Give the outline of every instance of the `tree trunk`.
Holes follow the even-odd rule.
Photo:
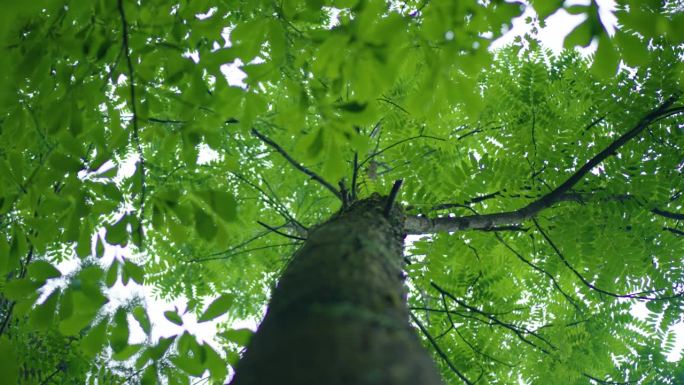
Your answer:
[[[383,213],[385,199],[375,196],[354,204],[348,209],[311,231],[305,245],[296,252],[274,291],[265,317],[238,366],[231,385],[372,385],[438,385],[442,384],[434,363],[421,345],[409,323],[403,268],[403,217],[399,209],[393,209],[387,219]]]

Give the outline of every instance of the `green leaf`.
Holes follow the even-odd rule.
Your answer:
[[[619,48],[623,59],[628,66],[639,67],[647,64],[649,60],[650,54],[647,48],[646,43],[641,41],[638,37],[630,33],[618,30],[615,36],[615,41]]]
[[[216,318],[224,314],[229,310],[232,305],[234,301],[234,296],[229,294],[223,294],[213,301],[210,304],[204,312],[198,319],[198,322],[205,322]]]
[[[580,46],[585,47],[589,45],[593,37],[592,28],[591,24],[588,19],[581,23],[572,31],[565,37],[564,43],[564,47],[570,49],[574,48],[576,46]]]
[[[107,231],[106,232],[105,238],[109,244],[124,246],[126,246],[128,239],[128,233],[127,226],[129,222],[128,220],[128,216],[124,215],[115,223],[111,225],[106,227]]]
[[[164,314],[165,318],[166,318],[171,322],[179,326],[183,326],[183,321],[180,315],[175,311],[165,311]]]
[[[206,202],[218,217],[227,222],[231,222],[237,219],[236,201],[233,195],[226,191],[217,191],[213,190],[208,192],[197,193],[205,203]]]
[[[171,344],[175,341],[176,337],[174,336],[172,337],[164,338],[160,338],[156,345],[150,348],[150,354],[153,360],[160,360],[169,348]]]
[[[0,373],[4,382],[8,384],[18,384],[19,367],[19,363],[15,347],[13,347],[9,339],[5,336],[0,336]]]
[[[240,346],[245,347],[247,346],[251,338],[254,333],[252,330],[245,328],[239,329],[230,329],[220,334],[220,336],[231,342],[235,343]]]
[[[101,269],[95,266],[91,266],[82,270],[73,281],[69,288],[64,292],[60,306],[60,319],[62,320],[59,325],[60,332],[65,335],[75,335],[90,324],[102,307],[109,300],[100,292],[99,280],[89,281],[95,277],[101,277]]]
[[[192,357],[186,356],[172,356],[169,360],[178,368],[184,371],[192,376],[200,376],[205,370],[204,365],[196,359]]]
[[[88,355],[93,356],[101,352],[104,347],[106,343],[106,336],[108,321],[107,317],[99,323],[91,328],[85,336],[81,341],[81,349]]]
[[[29,320],[29,324],[34,328],[40,330],[45,330],[53,324],[56,309],[60,294],[61,291],[58,289],[53,291],[43,303],[39,305],[30,313]]]
[[[95,286],[99,285],[99,281],[103,278],[104,272],[99,266],[95,265],[85,267],[78,272],[77,277],[85,283],[91,286]]]
[[[8,282],[5,286],[3,291],[5,297],[11,300],[18,301],[26,298],[35,293],[41,285],[40,283],[25,278],[23,279],[15,279]]]
[[[223,383],[228,374],[227,368],[227,364],[213,348],[207,344],[202,345],[202,347],[205,351],[206,358],[206,365],[210,372],[211,376],[213,380],[219,383]]]
[[[213,218],[209,215],[201,208],[197,205],[193,205],[194,207],[195,230],[199,236],[207,241],[213,240],[216,235],[218,231],[216,224]]]
[[[314,136],[307,147],[307,154],[309,158],[315,158],[322,152],[324,143],[324,134],[322,129],[319,129]]]
[[[68,319],[73,313],[73,294],[74,290],[70,288],[65,290],[61,298],[59,308],[59,319],[64,320]]]
[[[361,112],[365,110],[367,106],[367,103],[362,103],[356,102],[351,102],[345,103],[338,105],[338,109],[339,108],[344,111],[356,113]]]
[[[118,275],[119,268],[119,264],[118,260],[114,259],[108,270],[106,275],[105,282],[106,286],[109,288],[113,287],[115,285]]]
[[[158,377],[157,372],[156,365],[149,365],[144,371],[141,377],[141,381],[140,384],[143,385],[156,385],[160,383]]]
[[[61,277],[61,272],[51,264],[46,261],[39,260],[31,263],[28,268],[28,277],[38,282],[44,282],[48,279]]]
[[[256,19],[239,23],[233,30],[231,33],[230,38],[235,47],[234,49],[245,64],[250,61],[259,54],[262,45],[266,36],[267,23],[262,20]]]
[[[552,14],[557,10],[562,7],[564,0],[533,0],[531,2],[541,21],[545,19]]]
[[[132,345],[127,345],[126,347],[112,355],[112,359],[119,361],[124,361],[129,359],[141,349],[143,345],[139,344],[134,344]]]
[[[80,230],[76,247],[76,253],[78,257],[82,259],[90,256],[91,252],[91,242],[92,240],[91,233],[85,229],[80,228],[81,232]]]
[[[110,333],[110,345],[115,353],[123,351],[128,345],[129,329],[125,310],[120,308],[115,314],[113,319],[114,323]]]
[[[130,276],[135,282],[142,285],[144,282],[144,272],[142,268],[134,263],[129,260],[131,259],[125,259],[123,267],[124,272]]]
[[[237,353],[230,350],[226,352],[226,356],[228,364],[232,367],[235,368],[240,360],[240,355]]]
[[[98,235],[96,239],[96,257],[98,258],[102,258],[104,255],[105,248],[104,247],[104,243],[101,237]]]
[[[9,267],[10,256],[9,255],[10,250],[10,246],[6,239],[4,235],[0,235],[0,276],[4,276],[7,271]]]
[[[594,58],[594,62],[591,68],[593,73],[602,78],[606,78],[614,76],[617,70],[619,62],[619,55],[613,46],[612,42],[606,34],[600,34],[598,41],[598,47]]]
[[[145,333],[149,335],[151,331],[151,324],[146,311],[144,307],[138,306],[133,309],[132,313],[134,317],[138,322]]]
[[[578,15],[588,13],[591,9],[591,7],[584,5],[574,5],[570,6],[564,8],[569,14],[574,15]]]
[[[60,152],[53,152],[49,159],[49,162],[55,170],[60,172],[67,173],[77,172],[83,168],[81,161],[70,156],[64,154]]]

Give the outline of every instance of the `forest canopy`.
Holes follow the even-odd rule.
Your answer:
[[[616,3],[617,32],[610,34],[599,15],[599,5],[536,0],[530,4],[490,0],[305,0],[278,1],[116,0],[76,1],[42,0],[4,3],[0,21],[0,374],[8,384],[223,384],[230,379],[254,333],[233,326],[234,320],[261,320],[273,289],[311,233],[358,201],[381,196],[403,212],[402,232],[410,235],[401,257],[412,326],[447,384],[676,384],[684,382],[684,361],[675,348],[674,325],[684,323],[684,119],[683,82],[684,5],[681,1],[621,0]],[[219,319],[217,339],[203,342],[189,332],[158,338],[144,298],[117,300],[117,294],[141,286],[167,300],[182,298],[201,323]],[[555,54],[541,46],[535,34],[556,11],[586,16],[565,38],[565,51]],[[489,49],[528,6],[537,12],[526,21],[533,29],[499,51]],[[183,314],[167,310],[163,317],[183,327]],[[227,74],[240,69],[245,82],[236,86]],[[574,49],[594,44],[595,53],[585,58]]]

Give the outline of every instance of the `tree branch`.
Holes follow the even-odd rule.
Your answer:
[[[403,182],[403,179],[399,179],[394,182],[391,192],[387,199],[384,209],[384,213],[385,217],[388,217],[394,205],[394,203],[396,199],[400,188]]]
[[[599,379],[586,373],[582,373],[582,375],[600,384],[609,385],[626,385],[636,383],[640,380],[635,380],[622,382],[603,380]]]
[[[198,258],[184,261],[186,262],[206,262],[210,261],[226,259],[239,255],[251,252],[256,251],[272,248],[276,248],[288,246],[294,246],[298,245],[297,241],[292,243],[273,244],[250,248],[251,249],[245,249],[222,255],[219,255],[223,253],[213,253],[206,257]]]
[[[507,243],[503,239],[498,233],[495,233],[495,236],[500,243],[501,243],[519,259],[524,263],[531,267],[535,270],[543,274],[548,277],[551,281],[554,287],[565,297],[567,301],[571,303],[575,309],[579,312],[581,312],[581,308],[577,304],[573,298],[562,289],[557,281],[553,275],[529,261]]]
[[[270,231],[280,235],[288,238],[302,241],[306,241],[306,238],[304,238],[297,236],[291,235],[283,232],[278,229],[268,225],[263,222],[259,221],[257,221],[257,223]]]
[[[398,141],[382,149],[375,151],[365,159],[359,163],[358,168],[360,168],[373,158],[392,148],[409,141],[422,138],[437,140],[442,141],[446,141],[446,139],[441,138],[428,135],[420,134],[420,135],[407,138]]]
[[[684,291],[670,296],[656,297],[650,297],[642,295],[644,292],[625,294],[618,294],[599,288],[591,283],[572,266],[561,252],[560,250],[550,238],[542,229],[536,220],[537,219],[532,218],[535,226],[543,237],[561,260],[565,266],[571,270],[582,282],[585,286],[598,292],[615,298],[620,298],[637,299],[653,301],[665,300],[680,297],[684,295]],[[662,291],[665,289],[656,289],[648,292]]]
[[[325,180],[321,177],[298,162],[294,159],[281,147],[276,143],[253,128],[252,133],[265,143],[275,149],[279,153],[291,164],[297,169],[301,171],[307,175],[312,179],[316,181],[335,195],[340,201],[344,201],[342,195],[338,190]]]
[[[132,135],[139,158],[140,170],[140,183],[141,189],[139,203],[140,207],[139,218],[139,224],[137,229],[142,248],[143,232],[143,228],[142,224],[144,216],[144,206],[146,191],[146,179],[145,160],[141,144],[139,133],[139,128],[136,101],[135,78],[134,69],[131,58],[128,37],[128,23],[125,14],[123,0],[118,0],[118,9],[120,14],[122,27],[122,37],[123,53],[126,59],[128,71],[131,106],[133,131]]]
[[[630,130],[618,138],[603,150],[590,159],[564,182],[553,190],[539,199],[517,210],[507,212],[457,217],[445,217],[431,218],[420,216],[411,216],[406,218],[405,231],[409,234],[422,234],[440,232],[451,232],[475,229],[484,229],[496,226],[518,224],[527,219],[531,218],[541,211],[560,201],[567,192],[596,166],[615,153],[620,148],[643,131],[649,125],[668,112],[668,108],[676,101],[679,95],[674,95],[644,117]]]
[[[357,181],[359,168],[358,163],[358,152],[354,151],[353,166],[352,174],[351,187],[351,197],[350,197],[352,202],[356,201],[357,195]]]
[[[684,220],[684,214],[671,212],[662,210],[655,208],[651,210],[652,213],[668,218],[676,220]]]
[[[443,289],[433,282],[431,282],[431,286],[461,306],[467,309],[471,312],[478,314],[488,319],[495,324],[510,330],[522,341],[532,346],[549,355],[549,351],[543,348],[526,338],[524,334],[530,334],[546,344],[555,350],[555,346],[546,339],[535,332],[524,328],[518,328],[517,326],[504,322],[493,316],[493,315],[469,305],[457,298],[449,292]]]
[[[451,316],[451,313],[447,303],[445,294],[441,293],[440,292],[441,302],[451,326],[444,334],[451,330],[455,330],[457,334],[471,349],[471,350],[484,357],[492,361],[500,363],[510,368],[513,368],[513,365],[509,364],[481,351],[477,348],[464,337],[458,329],[455,322]]]
[[[670,227],[663,227],[663,231],[664,230],[668,231],[676,235],[683,236],[684,236],[684,231],[680,230]]]
[[[410,318],[418,327],[435,349],[436,352],[440,357],[459,378],[464,382],[469,385],[473,385],[474,383],[467,379],[455,366],[451,361],[443,350],[439,346],[436,340],[431,336],[426,328],[422,324],[414,314],[410,311]]]

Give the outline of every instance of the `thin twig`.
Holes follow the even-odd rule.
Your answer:
[[[373,158],[399,145],[412,140],[423,138],[437,140],[442,141],[446,141],[446,139],[428,135],[420,134],[420,135],[407,138],[403,139],[388,146],[382,149],[375,151],[365,159],[357,166],[360,168]]]
[[[63,368],[61,364],[60,362],[60,366],[56,369],[47,377],[42,381],[41,381],[40,385],[45,385],[58,373],[63,370]]]
[[[133,132],[133,138],[139,158],[140,170],[140,183],[141,187],[139,203],[140,207],[139,218],[139,224],[137,229],[142,248],[144,248],[143,243],[143,230],[144,206],[146,191],[146,179],[145,160],[139,134],[139,128],[136,101],[135,76],[128,39],[128,25],[123,4],[123,0],[118,0],[118,7],[121,19],[122,27],[122,38],[124,54],[128,68],[129,86],[130,92]]]
[[[512,368],[513,366],[500,360],[493,357],[488,354],[482,352],[478,349],[472,344],[462,335],[458,329],[454,320],[453,320],[449,311],[448,303],[446,301],[446,296],[440,292],[441,302],[451,326],[450,330],[455,330],[458,336],[475,352],[482,356],[491,360]]]
[[[582,375],[592,380],[601,384],[608,385],[626,385],[636,383],[640,380],[635,380],[622,382],[612,381],[602,380],[590,375],[586,373],[582,373]]]
[[[257,221],[258,224],[275,233],[288,238],[302,241],[306,241],[306,238],[304,238],[293,235],[288,234],[281,231],[260,221]]]
[[[524,257],[507,243],[503,239],[499,234],[495,233],[494,235],[500,243],[501,243],[519,259],[524,263],[531,267],[535,270],[543,274],[549,278],[552,282],[554,286],[573,306],[579,312],[581,312],[581,308],[577,304],[572,297],[567,294],[560,286],[555,277],[545,270],[539,267],[528,260]]]
[[[409,115],[411,114],[404,108],[391,100],[387,98],[383,97],[384,98],[377,98],[376,100],[384,102],[389,104],[395,107],[405,113]]]
[[[549,354],[549,352],[545,349],[532,342],[523,335],[523,333],[529,334],[544,342],[551,348],[555,349],[555,346],[546,339],[538,334],[525,328],[519,328],[511,324],[502,321],[495,317],[491,314],[469,305],[459,299],[433,282],[431,282],[431,286],[436,289],[441,293],[445,295],[458,304],[472,312],[483,316],[496,324],[512,331],[524,342],[540,350],[545,353]]]
[[[426,328],[422,324],[414,314],[410,312],[410,317],[414,323],[418,326],[421,331],[432,345],[439,356],[462,381],[469,385],[475,384],[469,380],[458,370],[445,353],[439,346],[436,340],[431,336]]]
[[[253,128],[252,133],[265,143],[275,149],[279,153],[291,164],[296,168],[304,173],[327,189],[331,192],[341,201],[343,200],[341,193],[330,184],[321,177],[298,162],[294,159],[280,146],[276,143]]]
[[[219,260],[226,259],[239,255],[247,253],[254,251],[262,250],[270,248],[276,248],[288,246],[295,246],[298,244],[296,243],[288,243],[274,244],[257,247],[242,250],[232,253],[219,256],[199,258],[186,261],[187,262],[203,262]]]
[[[542,236],[548,243],[566,267],[570,269],[582,282],[586,286],[600,293],[616,298],[620,298],[639,299],[653,301],[665,300],[679,297],[684,295],[684,292],[669,296],[657,297],[651,297],[640,295],[645,292],[641,292],[626,294],[618,294],[600,288],[594,285],[583,276],[572,266],[561,252],[560,250],[541,227],[538,223],[535,218],[532,218],[533,223]],[[648,291],[653,292],[662,291],[663,289]]]

